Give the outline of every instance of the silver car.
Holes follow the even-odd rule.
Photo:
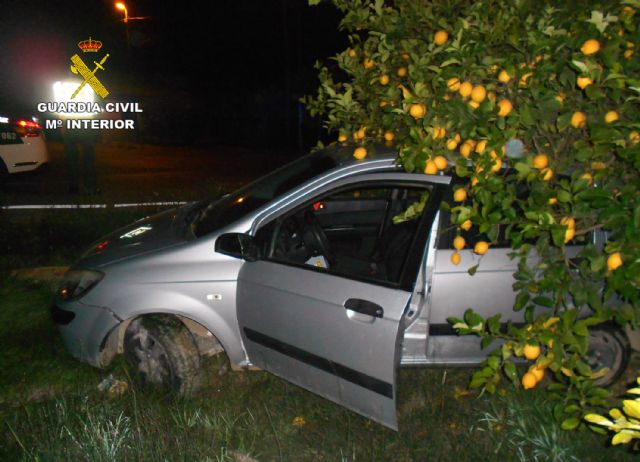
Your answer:
[[[172,387],[185,396],[202,385],[201,356],[226,353],[233,370],[264,369],[396,430],[396,373],[398,365],[475,365],[487,357],[475,336],[456,336],[446,318],[463,315],[468,306],[487,316],[501,312],[505,321],[524,322],[514,310],[513,274],[517,263],[508,256],[510,248],[497,242],[482,258],[471,251],[477,232],[473,228],[465,235],[470,246],[460,252],[461,264],[455,265],[450,262],[454,234],[445,204],[450,201],[456,177],[405,173],[396,163],[394,152],[379,152],[363,160],[354,160],[350,150],[328,150],[310,154],[219,200],[194,203],[144,219],[111,234],[92,246],[65,275],[52,310],[67,348],[76,357],[100,368],[108,365],[117,353],[123,353],[137,375],[146,383]],[[629,351],[628,341],[620,331],[602,329],[592,338],[594,367],[609,366],[612,378],[625,367]],[[466,270],[481,262],[473,277]]]

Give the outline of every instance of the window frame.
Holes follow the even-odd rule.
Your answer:
[[[306,270],[394,289],[412,291],[418,276],[420,264],[423,258],[432,225],[439,208],[447,181],[440,181],[426,182],[413,179],[386,179],[365,179],[337,186],[333,188],[320,191],[313,191],[312,196],[296,204],[291,208],[262,222],[255,232],[255,237],[260,248],[267,246],[267,256],[260,252],[259,260]],[[423,190],[431,189],[431,194],[428,203],[419,219],[416,231],[412,237],[407,253],[402,264],[399,280],[394,282],[345,273],[301,263],[273,259],[273,249],[276,235],[284,221],[309,206],[331,195],[360,188],[364,189],[368,186],[379,188],[417,188]],[[274,227],[266,237],[259,235],[270,227]]]

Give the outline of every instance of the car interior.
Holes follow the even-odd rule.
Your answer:
[[[307,266],[349,277],[395,283],[399,281],[404,263],[417,229],[421,212],[406,217],[406,210],[413,204],[425,203],[428,199],[428,189],[423,188],[390,186],[351,189],[330,194],[287,214],[259,231],[257,240],[263,243],[262,255],[267,259],[282,263]]]

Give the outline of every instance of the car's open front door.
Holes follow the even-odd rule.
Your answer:
[[[398,282],[382,281],[342,273],[334,267],[324,268],[278,260],[269,256],[244,264],[239,275],[237,293],[238,319],[245,347],[251,363],[392,428],[397,429],[395,402],[397,389],[396,372],[400,357],[404,315],[409,302],[428,233],[441,197],[442,181],[421,177],[416,186],[416,175],[392,174],[392,188],[408,183],[429,192],[430,198],[413,231]],[[303,202],[298,209],[306,207],[310,200],[325,200],[325,193]],[[370,177],[387,178],[380,174],[360,176],[360,183]]]

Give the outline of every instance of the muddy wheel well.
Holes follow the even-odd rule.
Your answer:
[[[123,353],[124,349],[124,340],[125,334],[131,322],[139,317],[160,315],[176,317],[189,331],[192,335],[197,346],[201,356],[214,356],[220,353],[224,352],[224,348],[214,334],[201,324],[191,319],[184,316],[162,313],[151,313],[129,319],[124,321],[114,328],[102,342],[99,363],[100,367],[105,367],[109,365],[116,355]]]

